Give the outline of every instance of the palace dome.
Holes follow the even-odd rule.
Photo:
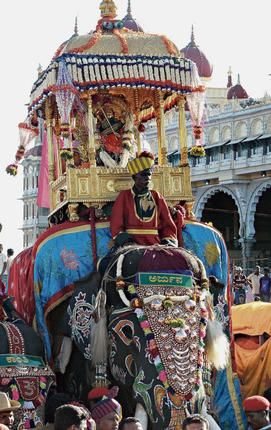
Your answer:
[[[194,34],[193,28],[192,26],[191,39],[187,46],[182,49],[181,50],[182,55],[183,54],[185,58],[189,59],[196,63],[198,70],[199,76],[202,78],[209,78],[212,76],[213,68],[206,56],[199,48],[196,44]]]
[[[133,17],[132,15],[131,8],[131,2],[132,1],[128,0],[127,14],[126,15],[122,20],[123,23],[125,28],[136,32],[143,32],[144,30],[142,28]]]
[[[235,99],[246,99],[249,97],[246,91],[243,87],[240,82],[240,76],[238,73],[238,80],[236,85],[230,87],[227,94],[227,98],[228,100]]]

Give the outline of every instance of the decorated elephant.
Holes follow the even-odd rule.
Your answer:
[[[101,340],[105,338],[104,325],[96,315],[104,315],[99,295],[106,293],[109,312],[108,320],[109,350],[109,368],[114,379],[126,394],[120,399],[128,414],[134,413],[137,403],[142,406],[147,413],[151,429],[181,429],[181,423],[187,412],[201,412],[205,397],[202,379],[203,366],[206,359],[204,343],[208,314],[207,306],[208,284],[204,267],[199,259],[186,250],[160,246],[144,247],[131,247],[122,248],[110,263],[101,283],[102,288],[98,293],[98,300],[93,301],[93,295],[97,297],[98,288],[97,279],[90,278],[75,291],[68,308],[68,325],[73,327],[75,342],[85,356],[90,352],[90,359],[96,363],[104,359],[106,351],[102,351]],[[220,340],[221,357],[209,350],[209,360],[216,359],[218,368],[226,366],[226,360],[222,352],[228,347],[225,335],[221,331],[215,335]],[[89,331],[85,337],[84,330],[87,324],[82,324],[82,316],[89,310]],[[99,347],[90,348],[89,335],[92,340],[91,344]]]
[[[35,310],[39,330],[43,337],[48,359],[52,359],[51,338],[49,333],[55,325],[53,314],[61,315],[58,311],[60,304],[66,309],[68,298],[73,294],[77,281],[84,279],[96,271],[96,262],[108,252],[108,246],[111,239],[108,222],[99,222],[94,225],[85,221],[80,221],[72,224],[68,222],[48,229],[38,240],[30,252],[32,257],[26,260],[29,265],[28,272],[31,276],[27,284],[29,289],[32,282],[32,293],[29,292],[27,299],[28,307]],[[186,249],[190,250],[200,258],[206,270],[207,276],[214,275],[225,285],[224,296],[227,290],[228,260],[226,248],[222,237],[219,232],[210,226],[201,223],[188,221],[182,231],[183,242]],[[236,411],[232,410],[232,395],[227,408],[219,410],[220,420],[226,414],[225,422],[236,428],[241,428],[236,422]],[[11,272],[10,279],[10,290],[17,300],[17,304],[23,308],[22,298],[19,293],[20,289],[17,277]],[[223,400],[225,396],[230,397],[227,383],[228,373],[222,370],[219,374],[224,384],[226,393],[221,393],[221,382],[219,387],[220,391],[219,401]],[[88,303],[95,307],[95,295],[98,291],[99,283],[96,278],[94,282],[96,286],[96,292]],[[15,261],[14,272],[21,269],[21,261]],[[238,386],[236,386],[237,399],[234,404],[238,406],[239,396]],[[66,327],[63,334],[69,336],[71,331]],[[30,323],[34,313],[29,312]],[[115,299],[119,301],[119,297],[115,293]],[[76,286],[75,294],[79,290]],[[141,328],[137,324],[137,331]],[[61,326],[59,320],[57,325]]]
[[[45,401],[48,391],[55,380],[55,376],[51,369],[45,362],[45,356],[43,343],[40,337],[33,328],[27,325],[19,316],[14,309],[11,298],[4,295],[0,297],[0,358],[0,390],[8,393],[13,400],[19,400],[22,406],[20,410],[21,414],[21,422],[26,429],[36,426],[37,423],[42,421],[34,410]]]

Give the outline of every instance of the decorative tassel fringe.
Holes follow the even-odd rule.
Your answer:
[[[91,342],[92,360],[94,366],[98,364],[107,362],[108,342],[107,319],[105,306],[106,302],[106,293],[102,290],[100,290],[97,296],[96,301],[95,309],[96,317],[96,323],[93,324],[91,336]]]
[[[229,358],[229,343],[227,337],[223,331],[222,326],[219,322],[215,320],[214,321],[208,320],[205,341],[206,352],[208,361],[218,370],[220,369],[224,369],[227,365]]]

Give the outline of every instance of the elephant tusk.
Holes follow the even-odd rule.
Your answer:
[[[191,299],[191,297],[187,295],[181,296],[173,296],[157,295],[153,295],[143,299],[143,303],[146,304],[147,304],[154,300],[155,299],[159,299],[163,301],[163,300],[168,299],[172,301],[177,303],[179,302],[183,302],[187,300]]]
[[[118,291],[120,298],[124,304],[126,306],[130,308],[131,307],[130,302],[125,295],[124,291],[120,289]]]
[[[137,403],[135,412],[135,416],[140,422],[142,426],[143,430],[147,430],[148,426],[148,417],[146,412],[143,406],[139,403]]]
[[[118,278],[122,277],[122,266],[124,258],[124,254],[122,254],[118,257],[117,264],[116,273],[116,277]]]

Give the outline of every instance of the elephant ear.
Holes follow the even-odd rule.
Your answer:
[[[95,321],[92,328],[91,337],[91,342],[92,360],[94,365],[101,363],[107,363],[108,338],[107,328],[107,324],[106,309],[105,310],[106,302],[106,294],[103,289],[100,289],[96,298],[95,304],[95,308],[94,312],[95,314],[94,319]]]

